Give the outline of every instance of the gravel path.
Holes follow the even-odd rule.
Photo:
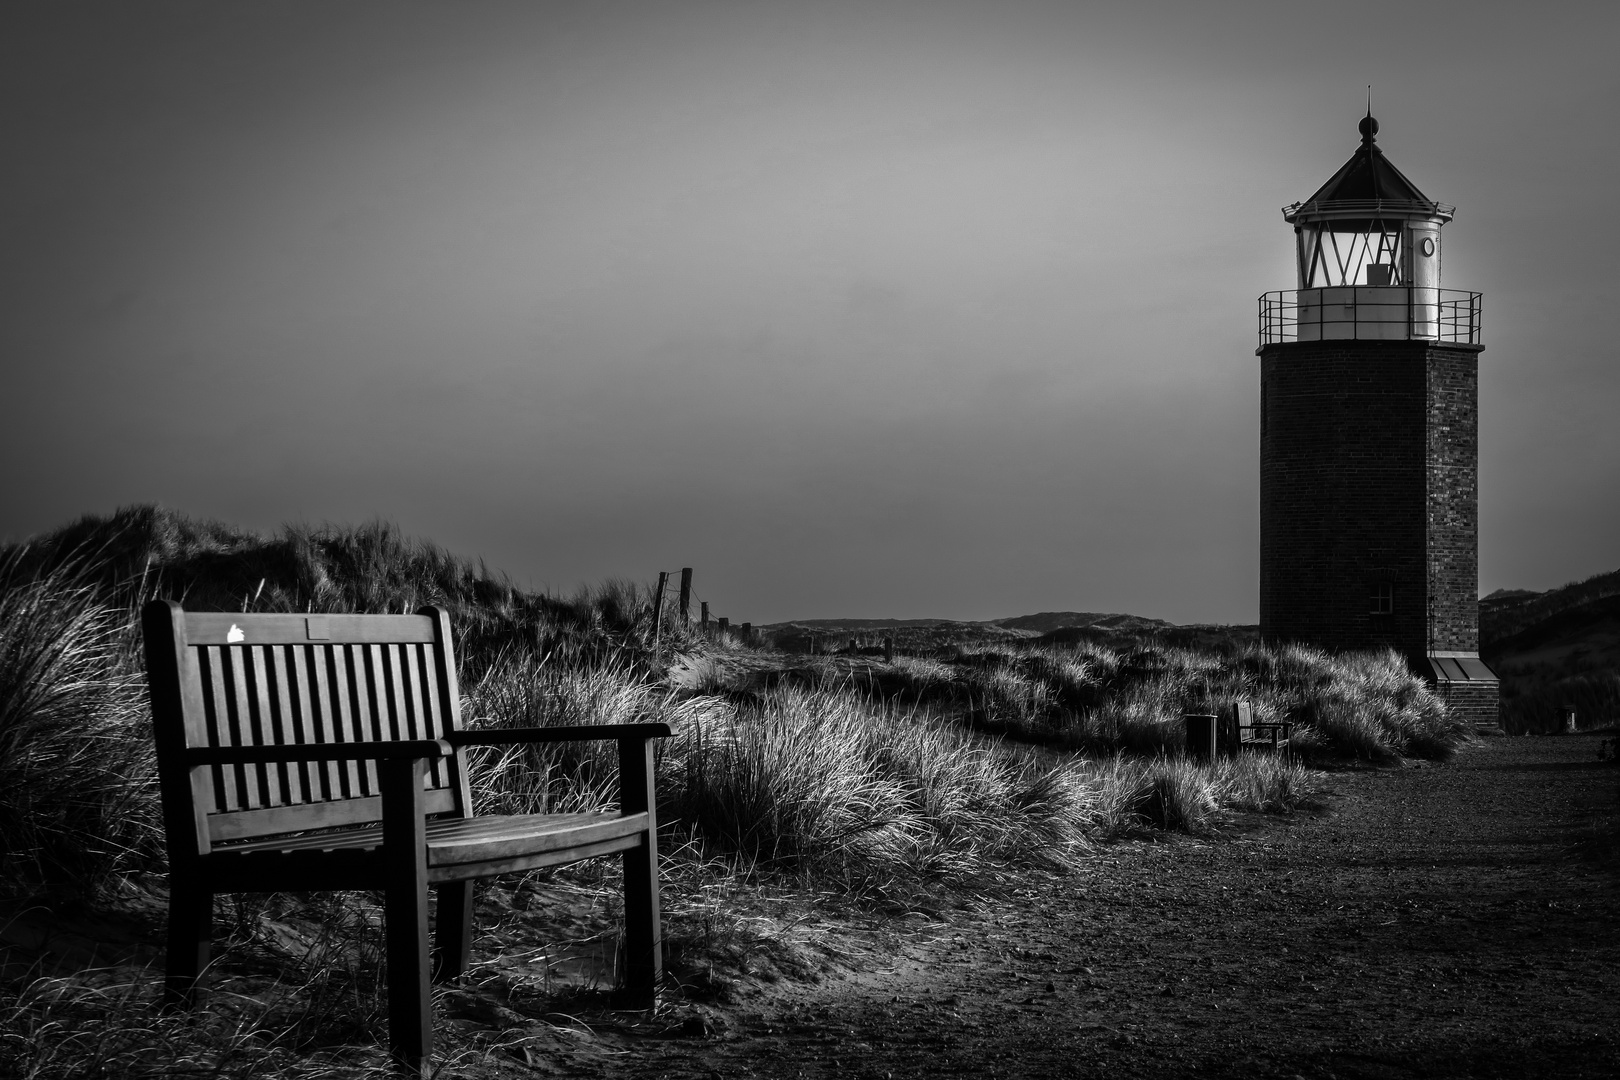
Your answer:
[[[1216,838],[1122,843],[1103,849],[1085,873],[1037,888],[992,910],[959,917],[915,946],[896,972],[777,992],[730,1017],[717,1038],[633,1041],[588,1073],[642,1077],[1175,1077],[1620,1077],[1620,861],[1615,856],[1620,770],[1598,760],[1599,738],[1584,736],[1486,740],[1449,765],[1328,774],[1324,812],[1275,821],[1242,820]]]

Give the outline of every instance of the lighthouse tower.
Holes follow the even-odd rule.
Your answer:
[[[1299,641],[1334,650],[1394,648],[1447,699],[1455,712],[1478,723],[1496,722],[1497,679],[1478,657],[1477,489],[1478,359],[1481,350],[1481,294],[1441,288],[1441,232],[1455,208],[1428,199],[1375,144],[1379,126],[1370,114],[1360,122],[1361,144],[1347,163],[1310,198],[1282,210],[1296,235],[1297,289],[1266,293],[1259,300],[1261,377],[1261,634],[1268,642]]]

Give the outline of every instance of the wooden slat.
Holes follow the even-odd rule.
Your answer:
[[[307,741],[302,730],[302,715],[296,696],[296,681],[289,671],[292,649],[287,646],[270,646],[265,649],[267,667],[269,672],[271,697],[277,710],[279,721],[279,741],[284,745],[296,746]],[[294,805],[308,802],[305,763],[292,762],[285,769],[285,802]]]
[[[411,719],[408,708],[408,698],[404,680],[402,647],[397,645],[385,645],[381,647],[383,664],[384,706],[383,710],[385,737],[396,739],[411,739],[416,737],[410,729]]]
[[[327,651],[330,701],[333,712],[334,741],[345,742],[357,741],[357,721],[355,717],[354,674],[350,649],[345,645],[333,645]],[[341,771],[343,779],[342,792],[345,797],[363,797],[367,792],[364,781],[364,762],[348,762],[343,765]]]
[[[293,712],[296,739],[300,743],[318,743],[322,741],[312,706],[309,670],[314,649],[308,645],[300,646],[295,645],[277,649],[284,655],[288,679],[288,703]],[[326,798],[324,777],[325,765],[321,763],[301,763],[297,766],[302,792],[301,801],[319,801]]]
[[[247,708],[244,736],[248,745],[277,745],[275,710],[270,700],[264,648],[257,646],[240,646],[227,650],[239,654],[244,691],[242,696]],[[259,807],[284,805],[286,801],[282,794],[285,780],[282,767],[275,765],[249,766],[257,771],[259,782]]]
[[[550,815],[522,815],[430,820],[426,825],[430,864],[442,865],[562,849],[645,831],[649,822],[646,814],[622,816],[614,813],[574,813]],[[364,820],[364,826],[343,831],[297,836],[274,836],[220,849],[229,852],[271,851],[342,851],[370,849],[382,843],[382,826],[373,818]],[[356,807],[330,812],[326,819],[333,825],[341,825],[340,816],[381,810],[375,806]],[[436,803],[441,806],[446,793],[424,792],[424,802],[432,814]]]
[[[314,617],[325,622],[317,633],[325,632],[327,638],[311,639],[310,615],[245,613],[210,613],[188,612],[184,615],[187,639],[193,645],[253,645],[306,644],[313,640],[371,643],[400,642],[430,642],[434,640],[434,621],[426,615],[330,615]]]
[[[312,715],[312,724],[318,742],[327,743],[338,741],[338,720],[329,682],[329,665],[333,649],[329,644],[310,645],[308,658],[309,686],[309,698]],[[321,791],[323,799],[334,799],[345,796],[344,783],[347,771],[344,763],[328,762],[319,766],[321,781]]]
[[[447,704],[447,696],[442,674],[445,658],[439,645],[424,647],[422,667],[425,706],[428,710],[435,737],[442,738],[456,727],[456,709]],[[434,762],[436,777],[440,786],[458,793],[456,797],[466,803],[464,775],[465,752],[459,751],[442,762]]]
[[[439,731],[432,712],[431,695],[425,684],[426,672],[431,666],[431,646],[416,644],[401,646],[406,662],[405,679],[409,706],[416,738],[431,739],[439,737]],[[445,787],[448,773],[447,762],[437,758],[427,761],[429,787],[437,789]]]
[[[354,738],[358,741],[373,740],[385,737],[379,726],[376,706],[378,690],[376,673],[381,651],[374,645],[348,645],[351,667],[350,686],[354,708]],[[380,794],[376,762],[361,762],[360,767],[362,793],[368,796]]]
[[[213,648],[199,648],[191,651],[197,665],[204,730],[203,744],[209,746],[225,745],[221,740],[223,696],[218,650]],[[207,770],[212,782],[216,807],[222,811],[239,810],[240,804],[235,771],[224,767],[218,767]]]
[[[595,820],[565,824],[559,827],[547,816],[510,819],[481,818],[467,819],[459,824],[473,827],[450,837],[429,835],[428,865],[440,866],[505,859],[576,848],[646,831],[647,814],[624,816],[605,814],[595,816]]]
[[[495,816],[475,819],[450,818],[427,821],[427,835],[430,841],[464,842],[485,837],[499,838],[536,834],[547,831],[560,831],[610,820],[620,820],[617,814],[574,813],[570,814],[524,817]],[[382,827],[380,820],[368,820],[356,828],[291,836],[270,836],[233,845],[222,850],[237,852],[253,851],[358,850],[373,847],[381,843]],[[424,792],[424,804],[435,802],[436,794]]]
[[[412,646],[413,659],[412,666],[415,681],[416,697],[421,714],[425,738],[442,738],[443,725],[438,706],[434,676],[433,645]],[[435,760],[429,762],[431,787],[442,788],[449,786],[449,779],[453,772],[451,760]]]
[[[292,742],[285,699],[280,696],[275,673],[275,655],[279,650],[276,646],[255,647],[249,649],[254,659],[253,670],[258,733],[261,745],[286,745]],[[266,766],[267,794],[271,805],[295,805],[303,800],[293,796],[293,772],[285,763]]]
[[[641,833],[577,847],[536,853],[488,862],[462,863],[430,867],[428,879],[430,883],[435,883],[519,872],[566,864],[582,860],[636,849],[642,846],[644,839]]]
[[[443,608],[428,608],[425,612],[435,620],[438,633],[436,645],[430,658],[436,705],[442,727],[442,738],[460,729],[460,701],[458,679],[454,656],[453,636],[448,614]],[[456,794],[463,815],[472,815],[472,802],[467,771],[467,752],[459,748],[447,765],[449,786]]]
[[[228,739],[223,745],[253,745],[251,706],[249,702],[247,677],[243,667],[243,649],[224,647],[219,650],[224,693],[223,736]],[[259,767],[247,765],[240,767],[238,778],[241,788],[241,806],[245,809],[255,809],[264,806],[260,781],[261,771]]]
[[[349,826],[361,826],[380,820],[381,806],[378,796],[318,802],[293,807],[280,807],[209,816],[208,834],[214,843],[274,836],[280,834]],[[452,794],[443,791],[426,791],[423,797],[429,814],[442,814],[456,810]]]

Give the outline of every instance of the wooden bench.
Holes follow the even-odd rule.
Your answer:
[[[1245,699],[1237,699],[1225,717],[1225,745],[1228,752],[1234,754],[1245,748],[1265,748],[1275,752],[1286,747],[1293,724],[1288,721],[1260,721],[1256,719],[1253,704]]]
[[[463,731],[449,619],[433,607],[414,615],[192,614],[171,601],[153,601],[143,609],[143,625],[170,869],[170,894],[165,1003],[189,1008],[210,954],[212,896],[222,892],[376,890],[384,892],[390,1050],[410,1074],[419,1073],[432,1045],[429,981],[454,981],[469,963],[473,879],[622,852],[626,919],[620,1003],[631,1008],[652,1008],[662,972],[652,740],[671,734],[664,723]],[[467,746],[596,739],[618,742],[621,802],[618,812],[473,817],[466,767]],[[428,887],[437,890],[436,941],[429,951]]]

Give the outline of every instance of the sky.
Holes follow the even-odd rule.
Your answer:
[[[1120,611],[1184,622],[1255,622],[1259,600],[1257,295],[1295,287],[1291,233],[1278,208],[1311,195],[1355,150],[1369,82],[1381,149],[1430,197],[1459,207],[1444,235],[1445,286],[1484,291],[1480,456],[1481,588],[1546,588],[1620,566],[1620,337],[1613,328],[1619,290],[1620,6],[1599,4],[862,2],[146,3],[7,3],[0,16],[0,538],[17,540],[117,506],[150,502],[268,533],[283,524],[384,520],[551,592],[693,566],[697,593],[736,623],[824,617],[991,618],[1048,610]]]

